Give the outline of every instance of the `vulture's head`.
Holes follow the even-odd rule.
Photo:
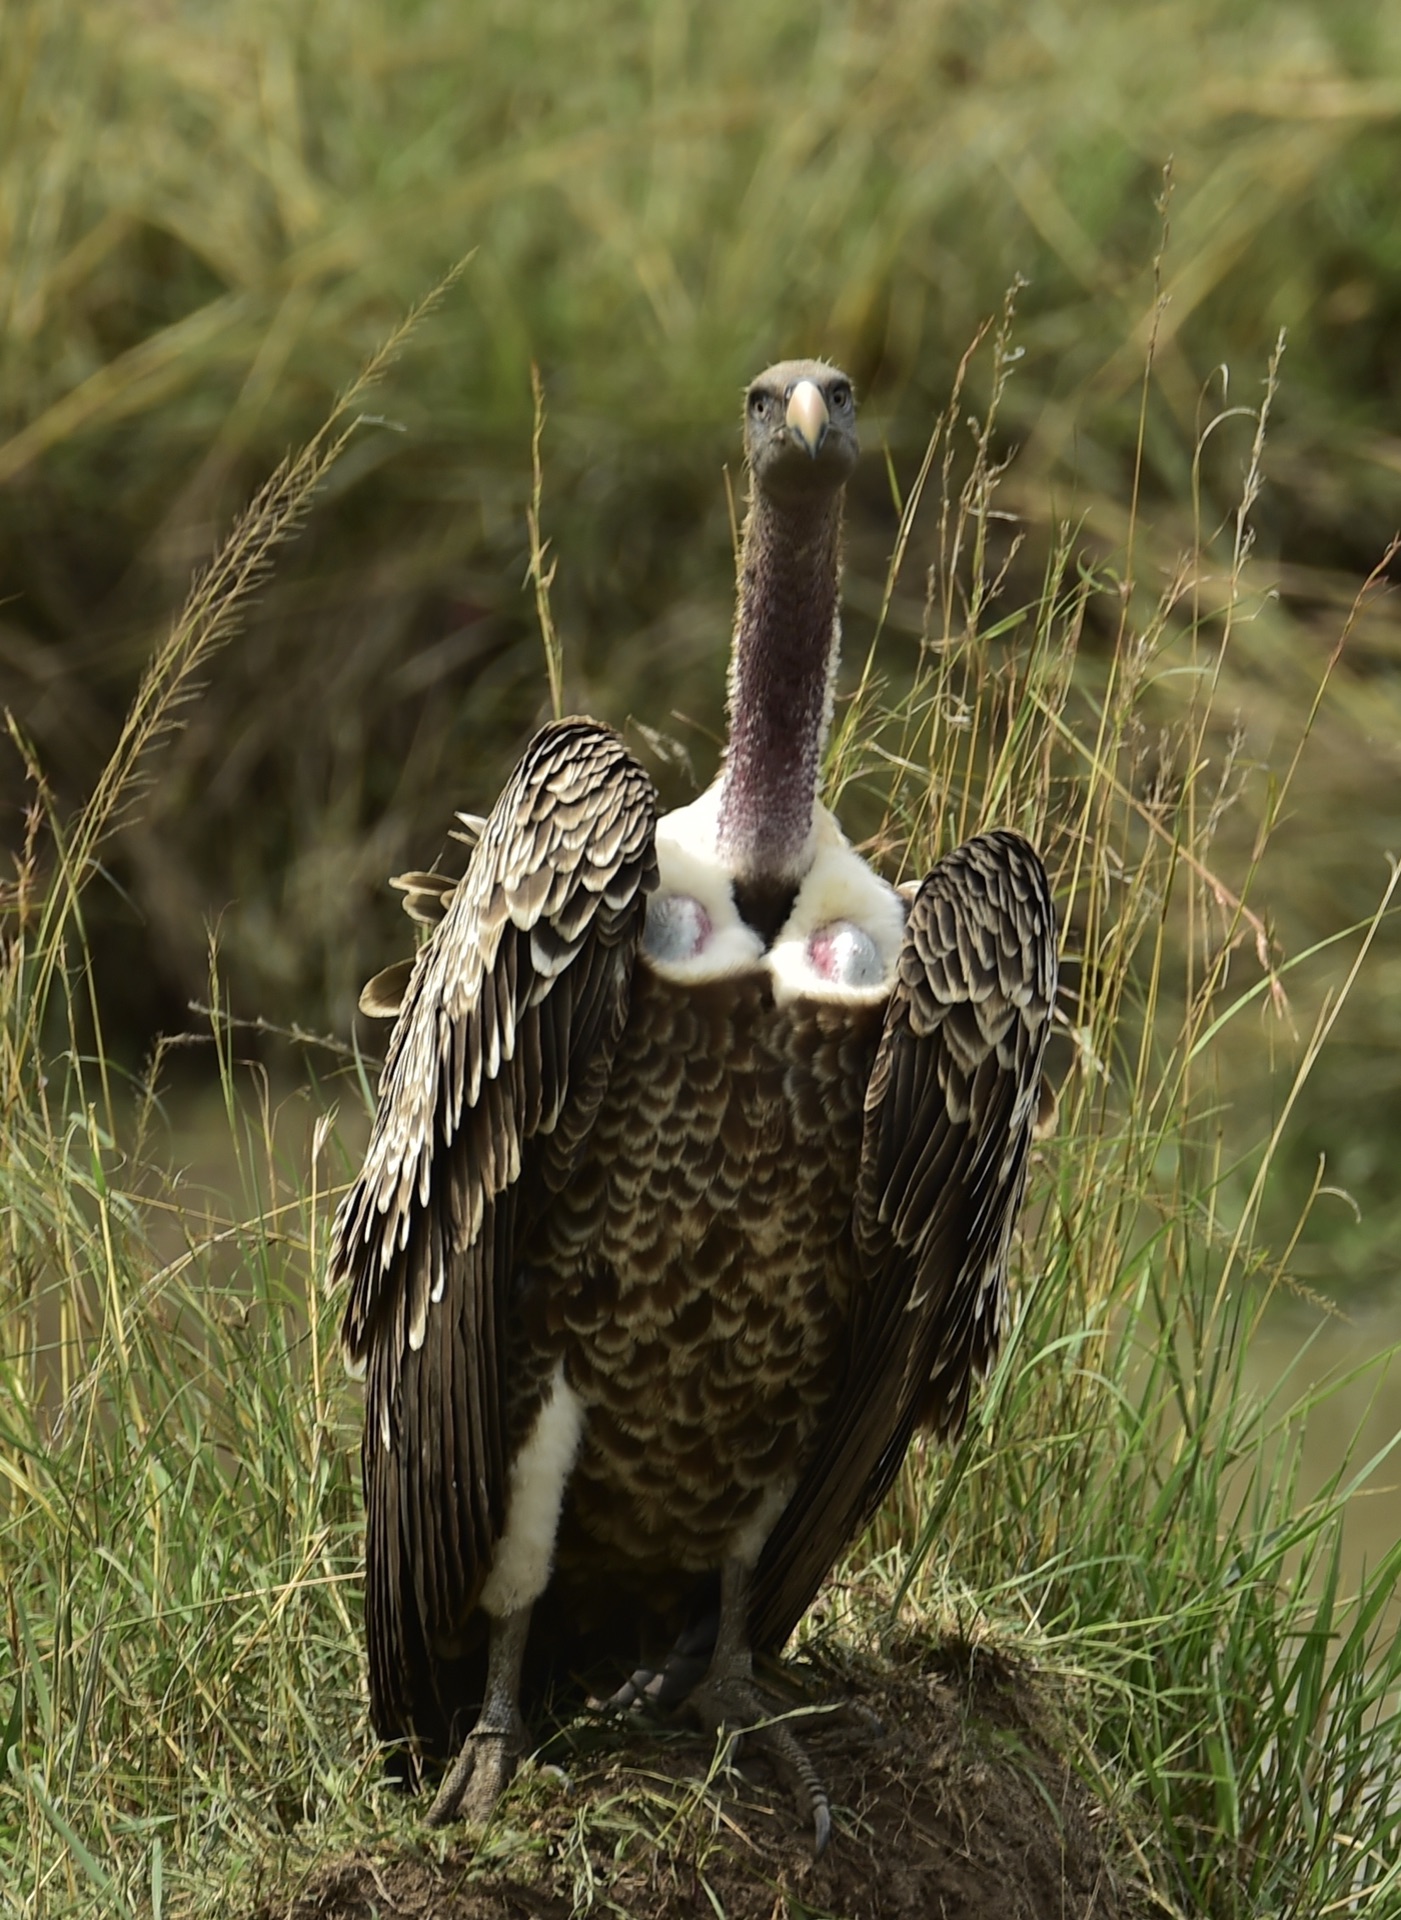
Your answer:
[[[818,361],[796,360],[781,362],[759,375],[746,390],[744,429],[745,450],[755,492],[782,504],[834,495],[852,472],[859,452],[851,381],[839,369]]]

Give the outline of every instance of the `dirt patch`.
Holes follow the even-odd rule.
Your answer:
[[[1107,1819],[1064,1756],[1047,1690],[1024,1667],[990,1651],[959,1646],[909,1652],[894,1665],[824,1663],[807,1674],[807,1698],[845,1697],[852,1705],[806,1723],[802,1738],[832,1794],[837,1824],[828,1854],[814,1863],[804,1827],[760,1758],[707,1780],[708,1746],[699,1736],[574,1726],[561,1731],[542,1764],[524,1775],[477,1846],[464,1841],[439,1860],[428,1852],[344,1859],[321,1871],[289,1902],[263,1906],[256,1920],[565,1920],[596,1910],[646,1920],[854,1920],[1130,1920],[1141,1904],[1118,1871]]]

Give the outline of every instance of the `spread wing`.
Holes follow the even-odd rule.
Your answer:
[[[329,1279],[349,1283],[342,1335],[348,1365],[367,1377],[363,1467],[367,1518],[366,1616],[373,1723],[384,1738],[410,1734],[435,1747],[449,1738],[457,1701],[443,1681],[503,1528],[506,1481],[506,1354],[519,1236],[564,1181],[599,1108],[624,1022],[648,890],[655,885],[655,795],[649,779],[610,731],[577,719],[546,727],[531,743],[484,828],[467,872],[414,964],[390,1046],[365,1165],[335,1219]]]
[[[965,1419],[973,1376],[985,1371],[995,1354],[1003,1322],[1009,1242],[1023,1193],[1056,978],[1055,918],[1047,878],[1035,850],[1018,835],[998,830],[975,838],[936,864],[913,900],[879,1048],[867,1088],[853,1232],[863,1274],[846,1376],[810,1467],[766,1544],[757,1572],[750,1626],[756,1644],[777,1647],[786,1639],[844,1547],[869,1519],[894,1478],[917,1425],[953,1437]]]

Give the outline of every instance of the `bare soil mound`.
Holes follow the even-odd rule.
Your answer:
[[[567,1729],[549,1751],[564,1769],[536,1768],[512,1793],[482,1842],[455,1844],[441,1860],[427,1848],[395,1857],[348,1857],[322,1868],[291,1899],[262,1907],[256,1920],[563,1920],[595,1910],[645,1920],[820,1920],[1130,1920],[1141,1904],[1114,1864],[1114,1836],[1108,1821],[1065,1756],[1045,1689],[1025,1667],[990,1651],[960,1645],[908,1653],[896,1666],[823,1662],[808,1698],[843,1698],[852,1704],[808,1722],[801,1736],[832,1794],[836,1829],[825,1857],[812,1861],[808,1833],[760,1757],[705,1783],[709,1744],[698,1735],[589,1732]]]

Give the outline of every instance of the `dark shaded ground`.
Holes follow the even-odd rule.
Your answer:
[[[760,1759],[703,1789],[709,1744],[692,1735],[604,1734],[592,1753],[555,1748],[568,1781],[545,1768],[521,1782],[479,1846],[461,1842],[440,1864],[428,1850],[391,1857],[348,1857],[318,1871],[292,1897],[263,1905],[255,1920],[562,1920],[591,1911],[679,1920],[819,1920],[1128,1920],[1144,1907],[1119,1869],[1113,1827],[1064,1756],[1051,1703],[1030,1671],[984,1648],[908,1649],[897,1667],[822,1668],[821,1695],[843,1694],[855,1705],[813,1722],[803,1736],[833,1795],[837,1829],[825,1858],[812,1861],[803,1827]]]

